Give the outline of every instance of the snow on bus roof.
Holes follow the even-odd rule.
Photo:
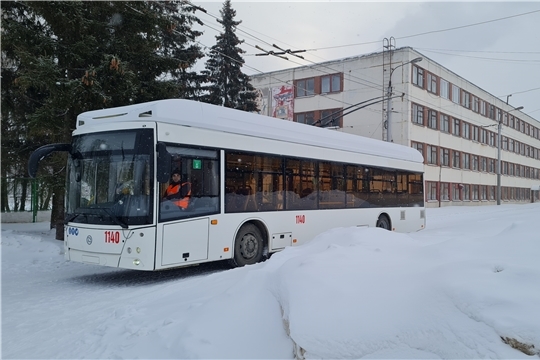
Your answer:
[[[262,138],[274,139],[289,142],[317,146],[323,148],[335,149],[414,162],[423,163],[423,156],[415,149],[401,145],[365,137],[298,123],[266,116],[223,107],[185,99],[167,99],[114,108],[91,111],[83,113],[78,116],[77,127],[102,123],[106,118],[107,122],[149,120],[245,135]]]

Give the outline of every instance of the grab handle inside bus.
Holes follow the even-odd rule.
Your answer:
[[[156,143],[157,156],[157,181],[161,183],[165,183],[169,181],[172,161],[172,155],[167,151],[165,143],[161,142]]]
[[[29,159],[28,166],[28,173],[31,178],[35,178],[38,168],[39,162],[52,153],[56,151],[66,151],[71,153],[72,148],[71,144],[58,143],[60,144],[51,144],[42,146],[34,151],[31,155]]]

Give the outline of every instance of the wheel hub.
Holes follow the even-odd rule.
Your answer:
[[[255,237],[251,235],[246,235],[242,240],[242,254],[245,259],[249,259],[253,257],[257,254],[258,247],[258,243]]]

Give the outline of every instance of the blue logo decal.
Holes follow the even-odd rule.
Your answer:
[[[69,235],[73,235],[78,236],[79,234],[79,229],[77,228],[69,227],[68,229],[68,233]]]

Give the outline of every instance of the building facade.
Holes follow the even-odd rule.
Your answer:
[[[400,144],[415,148],[423,154],[425,166],[425,194],[426,206],[433,207],[452,205],[495,205],[500,191],[500,203],[521,203],[538,201],[540,180],[540,122],[522,112],[411,48],[407,47],[394,50],[338,60],[252,76],[252,83],[259,93],[259,109],[262,114],[314,126],[328,127],[330,131],[341,131]],[[499,186],[497,180],[499,159],[501,165]]]

